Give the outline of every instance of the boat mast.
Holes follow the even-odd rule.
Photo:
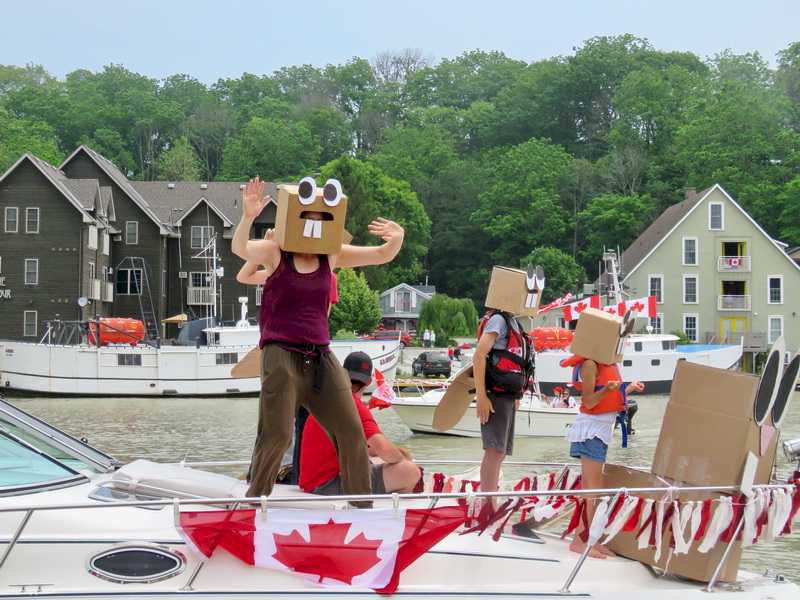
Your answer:
[[[620,304],[623,300],[623,296],[622,287],[620,283],[620,275],[618,265],[617,251],[604,249],[603,256],[603,261],[606,273],[606,277],[608,281],[607,288],[607,299],[613,301],[613,304]]]

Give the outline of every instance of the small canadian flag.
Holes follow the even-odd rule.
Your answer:
[[[220,546],[244,562],[255,566],[291,572],[314,583],[330,587],[352,586],[358,588],[370,588],[380,593],[392,593],[398,588],[400,572],[465,521],[465,509],[459,505],[429,509],[365,509],[348,511],[285,509],[181,512],[179,531],[189,546],[208,560]]]
[[[587,308],[600,308],[600,295],[595,295],[588,298],[583,299],[567,304],[562,307],[562,310],[565,321],[573,321],[579,319],[580,313]]]

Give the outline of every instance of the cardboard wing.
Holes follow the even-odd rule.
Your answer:
[[[630,333],[634,323],[632,313],[628,313],[622,318],[594,308],[586,308],[581,312],[571,346],[571,353],[602,364],[614,364],[622,361],[622,355],[625,339]]]
[[[539,266],[529,266],[527,271],[505,267],[495,266],[493,269],[485,303],[486,307],[508,312],[513,315],[535,317],[538,313],[538,309],[541,299],[541,294],[545,284],[544,270]]]
[[[278,190],[278,202],[275,229],[275,240],[282,249],[289,252],[317,254],[338,254],[344,239],[347,204],[347,197],[342,193],[341,186],[338,181],[330,179],[322,189],[317,189],[315,179],[306,176],[298,185],[279,185]]]
[[[461,420],[475,396],[475,385],[473,375],[473,368],[471,364],[461,369],[449,385],[446,392],[435,409],[433,420],[433,428],[437,431],[444,432],[450,430]]]
[[[253,378],[261,376],[261,349],[256,347],[251,350],[231,368],[231,378]]]

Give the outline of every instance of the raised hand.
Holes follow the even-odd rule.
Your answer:
[[[398,240],[402,242],[404,235],[404,230],[400,225],[393,221],[383,218],[378,218],[370,223],[367,230],[373,235],[380,237],[386,242],[390,242],[394,240]]]
[[[242,201],[244,214],[246,217],[254,219],[261,213],[263,209],[270,200],[270,196],[265,196],[266,183],[258,177],[250,180],[242,191]]]

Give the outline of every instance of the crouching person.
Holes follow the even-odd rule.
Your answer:
[[[370,456],[380,459],[381,463],[373,464],[371,470],[372,493],[412,492],[421,475],[420,469],[413,463],[409,454],[405,449],[396,446],[384,436],[362,399],[362,391],[371,383],[373,369],[370,357],[362,352],[354,352],[346,357],[343,366],[351,381],[352,397],[359,415]],[[317,420],[312,415],[308,420],[303,431],[300,454],[300,487],[306,492],[324,495],[339,495],[343,493],[337,449],[329,436]]]

